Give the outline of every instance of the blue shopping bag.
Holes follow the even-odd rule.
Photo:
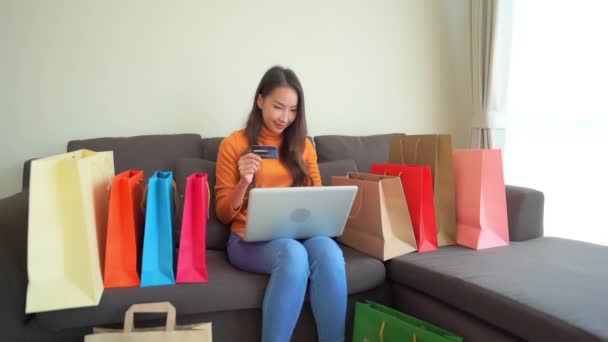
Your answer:
[[[145,221],[141,277],[141,287],[165,285],[170,285],[175,284],[174,261],[174,252],[173,235],[177,208],[175,183],[173,179],[173,172],[168,172],[156,171],[152,177],[148,181],[146,200],[147,204]]]

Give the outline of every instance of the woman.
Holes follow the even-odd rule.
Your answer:
[[[262,341],[289,341],[293,332],[301,310],[309,279],[310,283],[310,302],[316,322],[320,341],[344,341],[344,335],[347,295],[344,258],[341,250],[333,239],[319,236],[302,241],[291,239],[279,239],[258,243],[247,243],[239,237],[245,232],[247,216],[247,191],[252,187],[321,186],[316,153],[311,143],[307,138],[307,130],[303,90],[297,77],[293,71],[278,66],[270,69],[263,76],[256,90],[254,101],[245,129],[237,131],[226,137],[220,145],[217,164],[216,199],[217,218],[226,224],[231,224],[231,235],[227,246],[229,259],[232,265],[244,271],[271,274],[265,294],[262,309]],[[252,145],[272,145],[277,147],[279,160],[263,159],[248,151]]]

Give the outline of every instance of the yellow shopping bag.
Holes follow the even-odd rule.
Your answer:
[[[87,150],[80,150],[33,161],[31,165],[30,182],[28,232],[28,284],[26,302],[26,313],[30,313],[62,309],[98,305],[103,291],[103,283],[101,269],[108,213],[109,185],[114,175],[113,152],[95,152]]]

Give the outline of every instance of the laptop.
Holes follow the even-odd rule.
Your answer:
[[[248,203],[248,216],[246,226],[246,231],[243,237],[245,241],[252,242],[267,241],[280,238],[305,239],[316,236],[336,237],[342,234],[357,192],[357,186],[325,186],[321,187],[255,188],[250,191]]]

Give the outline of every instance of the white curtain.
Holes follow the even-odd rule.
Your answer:
[[[471,134],[471,148],[489,148],[502,147],[494,142],[496,136],[501,134],[505,127],[505,115],[506,95],[508,82],[512,23],[512,0],[471,0],[471,68],[473,104],[473,118]]]
[[[608,11],[608,1],[602,0],[553,1],[545,0],[516,0],[514,5],[511,65],[507,107],[508,111],[504,153],[505,179],[507,183],[535,188],[545,192],[545,234],[608,245],[608,223],[604,214],[608,211],[608,137],[608,88],[606,84],[608,77],[608,22],[606,18]]]

